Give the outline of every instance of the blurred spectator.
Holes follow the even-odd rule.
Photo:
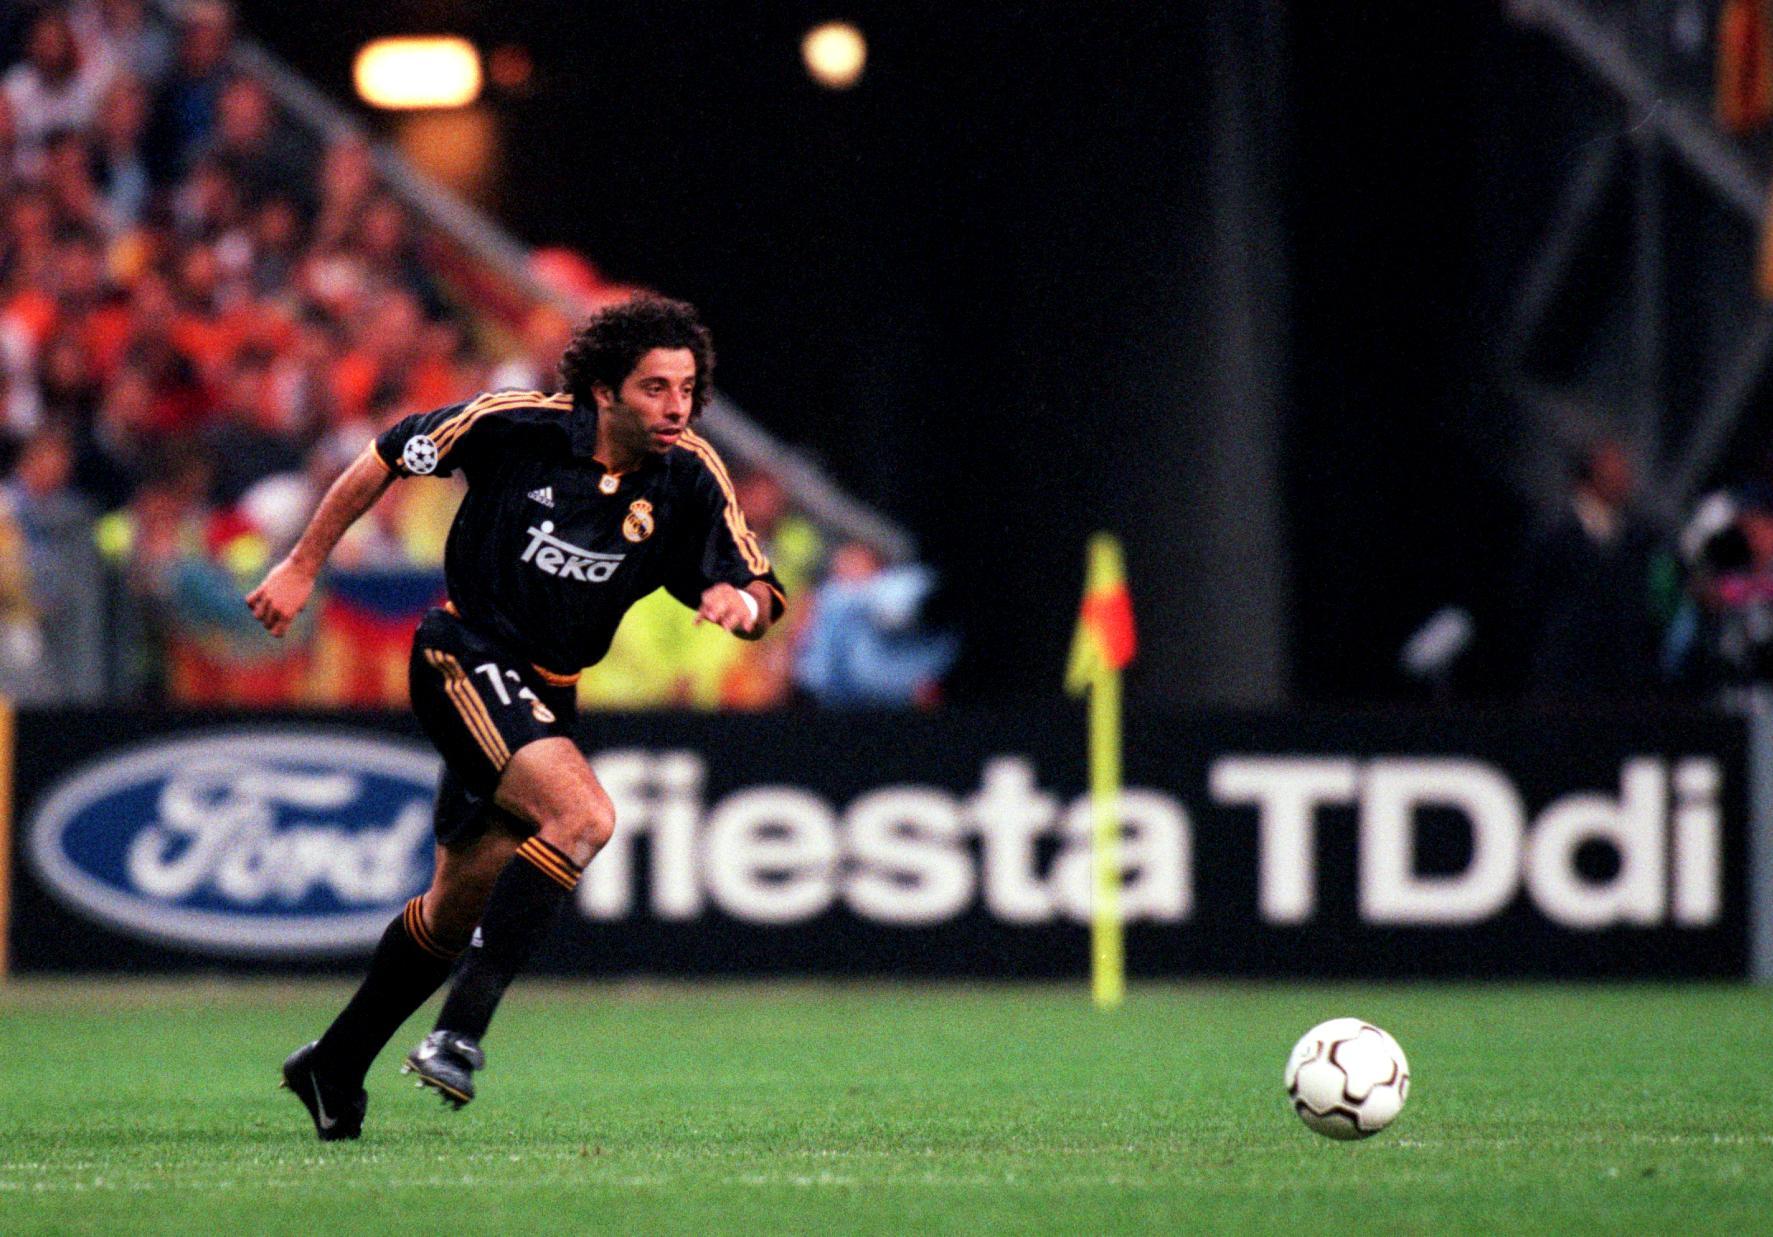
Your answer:
[[[10,502],[0,501],[0,692],[15,700],[41,698],[49,685],[41,627],[30,584],[30,548]]]
[[[95,160],[91,146],[84,132],[75,129],[53,133],[46,143],[39,179],[61,230],[72,228],[100,235],[108,235],[116,230],[94,176]]]
[[[235,506],[248,490],[266,477],[300,470],[303,460],[300,442],[277,419],[277,409],[266,397],[268,370],[263,358],[246,353],[232,364],[218,410],[201,434],[202,445],[216,465],[212,498],[223,508]]]
[[[573,334],[573,324],[561,313],[549,305],[537,305],[524,318],[519,352],[506,360],[493,371],[490,381],[491,389],[508,389],[551,391],[557,388],[558,363]]]
[[[233,41],[233,16],[230,8],[219,0],[192,0],[183,9],[173,67],[164,80],[154,106],[149,139],[149,163],[157,178],[165,181],[185,173],[213,133],[222,94],[232,75],[226,63]]]
[[[28,188],[15,193],[4,203],[5,225],[4,247],[0,249],[0,275],[7,299],[6,314],[17,316],[20,306],[33,298],[42,299],[54,246],[56,219],[49,199],[39,188]],[[33,347],[47,327],[47,322],[34,320],[27,324],[35,329],[37,335],[30,341]]]
[[[99,237],[90,232],[66,231],[54,247],[47,290],[54,296],[54,332],[74,335],[87,350],[98,379],[115,369],[132,328],[125,298],[108,276],[104,246]]]
[[[455,402],[463,392],[486,388],[486,368],[476,360],[464,324],[452,314],[424,323],[401,393],[401,402],[407,407],[432,408]]]
[[[443,297],[419,255],[407,211],[388,195],[378,195],[365,202],[351,240],[369,279],[386,286],[403,288],[414,297],[426,316],[436,318],[446,309]]]
[[[181,241],[213,242],[241,223],[245,216],[244,198],[239,185],[230,171],[219,162],[207,158],[198,161],[178,187],[171,200],[173,225]]]
[[[52,133],[83,130],[92,124],[115,67],[104,47],[81,48],[66,14],[53,8],[44,10],[31,25],[27,38],[25,59],[5,73],[0,86],[9,103],[17,147],[18,171],[27,176],[38,173],[45,147]]]
[[[103,554],[114,563],[122,577],[127,595],[151,614],[157,626],[162,620],[161,612],[171,595],[173,568],[199,538],[208,513],[207,496],[212,484],[212,470],[202,454],[188,445],[167,450],[155,458],[128,506],[100,520],[97,538]]]
[[[721,697],[724,707],[752,710],[780,707],[789,701],[793,683],[793,655],[806,630],[814,582],[825,552],[825,540],[814,525],[792,509],[786,490],[773,474],[761,469],[747,469],[736,478],[735,490],[748,524],[757,535],[791,602],[784,621],[773,628],[762,640],[740,645],[724,678]]]
[[[65,435],[52,429],[33,434],[21,447],[4,490],[4,503],[11,521],[22,535],[30,604],[39,624],[36,637],[26,637],[37,652],[36,673],[12,685],[25,699],[95,700],[102,690],[100,644],[102,633],[93,601],[100,584],[99,565],[91,535],[92,510],[72,488],[73,448]],[[8,634],[17,641],[24,633],[21,627]],[[21,668],[17,658],[10,663],[15,672]],[[24,650],[15,644],[11,652],[18,656]]]
[[[1681,550],[1689,572],[1688,595],[1668,633],[1664,660],[1670,673],[1683,684],[1709,694],[1773,682],[1773,491],[1759,484],[1710,495],[1699,504],[1682,533]]]
[[[80,0],[70,7],[70,21],[80,45],[91,49],[142,82],[156,84],[170,71],[174,50],[173,40],[166,30],[150,20],[147,0]]]
[[[1520,614],[1525,629],[1529,694],[1548,702],[1605,699],[1640,701],[1659,686],[1659,623],[1654,602],[1658,547],[1655,532],[1632,508],[1637,482],[1632,461],[1621,443],[1605,439],[1584,452],[1572,468],[1570,493],[1548,524],[1535,533],[1526,548]]]
[[[34,385],[16,375],[10,367],[0,364],[0,427],[7,436],[17,438],[39,421],[40,409]]]
[[[141,221],[149,198],[150,180],[142,149],[149,113],[149,95],[140,78],[121,74],[113,80],[104,97],[97,119],[95,160],[98,184],[106,214],[114,232],[127,231]]]
[[[780,581],[791,596],[809,591],[825,550],[824,539],[812,522],[793,510],[787,491],[773,473],[760,469],[746,469],[735,480],[735,491],[748,526],[758,537]]]
[[[101,387],[90,353],[77,333],[70,329],[59,332],[48,341],[43,349],[39,384],[42,421],[70,439],[85,436],[95,420],[101,395]]]
[[[139,366],[122,367],[106,387],[96,418],[86,435],[75,434],[76,478],[81,490],[95,499],[101,511],[112,511],[124,506],[148,472],[148,445],[152,432],[154,388],[145,371]]]
[[[98,542],[121,576],[130,612],[124,620],[142,636],[137,645],[147,664],[131,667],[125,676],[142,690],[188,705],[263,705],[296,701],[307,663],[312,623],[304,623],[282,645],[254,637],[251,617],[241,602],[243,580],[264,567],[270,554],[267,540],[241,512],[211,508],[206,497],[213,486],[213,472],[205,452],[189,444],[173,448],[137,493],[129,508],[100,521]]]
[[[20,166],[20,153],[15,119],[10,98],[4,90],[0,90],[0,193],[10,193],[22,173]]]
[[[661,589],[637,602],[624,617],[607,655],[581,677],[579,695],[585,707],[608,709],[684,708],[711,711],[722,707],[725,678],[741,654],[742,644],[712,624],[694,624],[695,614]]]
[[[334,433],[322,439],[310,450],[299,470],[272,474],[263,478],[248,489],[239,500],[240,509],[266,537],[271,555],[278,558],[292,546],[326,490],[362,448],[356,436]]]
[[[327,250],[344,244],[355,226],[361,210],[375,189],[375,174],[373,153],[365,142],[348,137],[331,145],[323,158],[320,179],[320,210],[313,232],[313,242],[316,249]]]
[[[294,198],[274,195],[264,198],[254,206],[250,222],[250,268],[248,277],[253,294],[263,297],[281,294],[288,288],[301,252],[303,237],[301,213]]]
[[[368,419],[374,408],[403,393],[409,370],[416,358],[423,318],[417,303],[408,293],[390,289],[372,302],[363,315],[353,344],[336,360],[331,373],[331,393],[337,415],[347,419]]]
[[[306,440],[315,440],[324,431],[333,414],[328,378],[336,353],[333,328],[321,315],[309,313],[290,325],[290,341],[279,350],[272,364],[266,397],[276,408],[280,422],[295,429]]]
[[[307,201],[312,159],[287,128],[278,124],[274,105],[262,82],[241,75],[228,82],[218,100],[216,129],[200,156],[219,165],[240,186],[247,204],[253,207],[271,196]]]
[[[919,564],[885,567],[877,551],[853,541],[840,547],[833,556],[829,578],[811,597],[811,613],[795,663],[796,682],[820,704],[833,707],[932,705],[937,701],[941,679],[958,655],[957,640],[950,634],[925,630],[920,614],[936,588],[932,570]]]

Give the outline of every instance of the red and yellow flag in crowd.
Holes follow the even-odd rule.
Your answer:
[[[1101,532],[1091,538],[1088,549],[1085,589],[1067,671],[1067,687],[1072,693],[1089,695],[1089,759],[1093,825],[1092,835],[1093,881],[1091,952],[1092,993],[1097,1006],[1110,1009],[1124,1000],[1125,956],[1119,901],[1122,877],[1120,859],[1120,791],[1122,774],[1121,699],[1120,674],[1136,653],[1136,636],[1121,547],[1114,536]]]

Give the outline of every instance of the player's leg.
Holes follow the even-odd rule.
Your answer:
[[[512,751],[525,740],[547,734],[537,713],[547,708],[506,687],[503,678],[472,671],[492,669],[488,647],[448,612],[430,611],[415,634],[408,671],[414,713],[445,762],[433,821],[439,847],[434,881],[425,895],[410,902],[384,932],[360,990],[321,1040],[297,1050],[284,1064],[284,1078],[308,1109],[323,1140],[357,1136],[367,1099],[361,1086],[366,1069],[392,1032],[445,981],[466,942],[500,872],[529,826],[512,821],[492,804],[492,795]]]
[[[411,900],[386,931],[361,988],[320,1041],[319,1059],[335,1078],[361,1081],[373,1060],[400,1025],[441,986],[466,947],[496,879],[518,845],[518,838],[499,829],[488,829],[465,841],[438,847],[432,884],[424,894]]]
[[[513,753],[494,797],[498,806],[536,827],[536,835],[523,842],[494,884],[473,943],[439,1015],[436,1030],[409,1055],[408,1066],[457,1107],[473,1098],[472,1072],[485,1065],[479,1044],[506,989],[550,930],[585,867],[611,836],[614,824],[613,806],[585,759],[570,739],[550,736],[530,743]]]
[[[284,1062],[284,1082],[308,1108],[323,1141],[359,1137],[367,1105],[363,1081],[371,1063],[402,1023],[442,985],[468,941],[498,875],[519,843],[512,833],[489,828],[468,839],[438,847],[432,884],[425,894],[410,900],[384,931],[361,986],[320,1039],[297,1050]]]

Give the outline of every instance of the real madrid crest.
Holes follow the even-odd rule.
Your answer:
[[[622,529],[623,536],[631,542],[638,543],[649,537],[654,530],[654,520],[651,503],[644,499],[636,499],[630,506],[629,511],[623,522]]]

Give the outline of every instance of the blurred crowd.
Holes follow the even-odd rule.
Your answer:
[[[0,509],[0,691],[23,700],[144,700],[190,705],[387,706],[404,700],[407,644],[416,616],[440,597],[442,544],[460,492],[448,481],[400,484],[341,543],[320,595],[287,641],[271,641],[251,619],[240,597],[297,535],[325,486],[390,420],[500,386],[553,390],[556,363],[574,324],[545,305],[490,319],[439,242],[378,179],[372,149],[353,137],[325,140],[283,116],[266,84],[234,67],[234,13],[217,0],[191,0],[167,23],[143,0],[0,5]],[[837,544],[795,507],[769,472],[741,476],[741,501],[791,593],[793,620],[753,646],[690,625],[691,614],[660,593],[635,607],[606,663],[583,680],[588,703],[613,707],[769,708],[803,698],[831,704],[906,705],[934,701],[955,645],[922,621],[934,584],[924,567],[889,564],[861,543]],[[584,302],[626,293],[591,281]]]
[[[1516,597],[1529,696],[1538,702],[1639,704],[1657,699],[1732,701],[1749,689],[1773,685],[1773,468],[1705,495],[1672,523],[1658,519],[1641,504],[1637,468],[1626,445],[1605,438],[1577,454],[1565,498],[1531,537],[1523,553],[1521,586]]]

